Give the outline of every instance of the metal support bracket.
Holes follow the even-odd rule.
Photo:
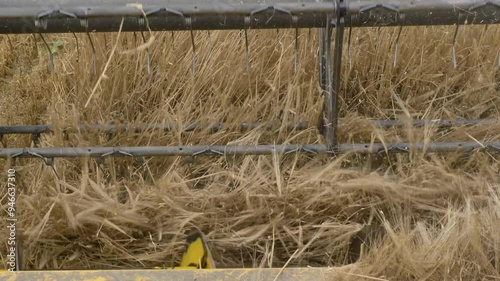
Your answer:
[[[338,144],[337,134],[338,124],[338,99],[340,91],[341,77],[342,59],[343,41],[345,25],[345,4],[343,0],[337,0],[337,12],[335,16],[335,27],[336,31],[335,36],[334,55],[333,68],[332,70],[331,51],[332,32],[331,30],[332,22],[330,17],[327,23],[327,26],[319,32],[320,41],[320,56],[319,60],[320,70],[320,84],[322,88],[326,93],[325,104],[322,112],[319,127],[320,133],[323,134],[326,140],[327,149],[329,152],[336,153]]]

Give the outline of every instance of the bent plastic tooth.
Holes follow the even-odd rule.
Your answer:
[[[14,48],[11,40],[9,35],[7,33],[6,35],[10,49],[12,50],[10,51],[14,50]]]
[[[192,70],[193,76],[196,72],[196,48],[195,43],[194,32],[192,28],[192,21],[191,17],[185,17],[184,20],[185,26],[189,29],[190,33],[192,48]]]
[[[75,39],[76,43],[77,55],[77,60],[76,58],[77,63],[79,62],[80,52],[79,42],[78,38],[75,33],[72,33]]]
[[[49,54],[50,66],[51,75],[55,73],[54,60],[53,54],[51,49],[49,45],[42,34],[40,32],[40,36]]]
[[[299,45],[298,47],[299,41],[298,43],[299,32],[298,28],[295,28],[295,46],[294,63],[294,73],[297,73],[298,71],[298,51]]]
[[[96,51],[95,47],[93,43],[93,41],[90,35],[91,34],[87,32],[87,37],[90,43],[92,49],[93,61],[93,73],[95,76],[97,72],[97,68],[96,61],[97,61],[96,56]]]
[[[194,36],[193,30],[190,30],[191,39],[192,47],[192,73],[195,74],[196,72],[196,50]]]
[[[498,56],[498,67],[500,67],[500,51],[499,49]]]
[[[149,47],[146,47],[146,54],[147,70],[148,74],[152,74],[151,73],[150,56]],[[143,31],[141,31],[141,35],[143,39],[143,43],[146,44],[147,42],[146,38]]]
[[[452,54],[453,68],[455,69],[457,68],[456,51],[456,45],[457,37],[460,25],[458,24],[457,23],[456,27],[453,40],[452,49]]]
[[[251,21],[250,16],[246,16],[244,19],[244,26],[245,24],[244,31],[245,49],[246,68],[246,72],[248,73],[250,72],[249,57],[249,44],[247,28],[249,28],[251,23]]]
[[[250,72],[249,57],[249,45],[248,38],[247,29],[244,29],[245,41],[246,57],[246,70],[248,74]]]
[[[349,29],[348,36],[347,50],[348,56],[348,69],[351,70],[352,68],[352,59],[351,46],[352,28],[352,24]]]
[[[210,30],[207,30],[208,39],[209,47],[209,53],[213,52],[212,51],[213,46],[212,45],[211,35]]]
[[[404,26],[400,26],[396,40],[394,46],[394,58],[393,67],[396,67],[397,63],[398,51],[398,44],[403,27]]]

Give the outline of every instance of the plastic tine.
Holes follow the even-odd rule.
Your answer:
[[[245,48],[246,72],[248,73],[250,72],[249,55],[249,46],[248,33],[247,28],[249,27],[250,23],[250,16],[246,16],[244,20],[244,32]]]
[[[456,51],[456,42],[459,29],[460,25],[457,23],[454,35],[452,46],[452,52],[453,68],[455,69],[457,68]]]
[[[53,75],[55,71],[54,63],[54,60],[52,51],[49,45],[42,34],[40,32],[40,36],[49,54],[50,66],[50,70]]]
[[[248,74],[250,72],[249,57],[249,47],[248,36],[247,29],[244,29],[245,41],[246,58],[246,70]]]
[[[196,72],[196,50],[194,37],[194,33],[192,29],[191,28],[190,32],[192,47],[192,73],[195,74]]]
[[[403,26],[400,26],[396,40],[394,46],[394,58],[393,67],[396,67],[397,63],[398,52],[399,50],[398,45],[399,41],[403,28]]]
[[[297,73],[298,71],[298,63],[299,55],[298,51],[299,43],[299,32],[298,28],[295,28],[295,46],[294,63],[294,73]]]
[[[77,58],[76,60],[78,64],[80,56],[80,52],[79,41],[77,35],[74,33],[72,33],[75,39],[77,52]]]
[[[298,16],[294,15],[292,15],[292,26],[295,26],[295,45],[294,50],[294,73],[296,74],[298,71],[299,50],[299,30],[297,26],[298,20]]]
[[[210,30],[207,30],[208,39],[209,47],[209,53],[211,53],[213,48],[212,43],[211,37],[211,33]]]
[[[104,43],[106,50],[108,49],[108,41],[106,33],[103,33]],[[135,31],[134,33],[134,38],[135,36]]]
[[[150,58],[150,54],[149,47],[146,47],[146,54],[147,70],[148,74],[151,74],[151,69]],[[141,35],[143,39],[143,41],[146,45],[147,41],[143,31],[141,31]]]
[[[500,49],[498,52],[498,67],[500,67]]]
[[[348,44],[347,48],[348,58],[348,69],[351,70],[352,68],[352,58],[351,47],[352,29],[352,23],[349,28],[348,37]]]
[[[96,51],[95,47],[93,43],[93,41],[90,35],[90,33],[87,33],[87,37],[91,46],[92,50],[93,58],[93,72],[95,76],[97,72],[97,64]]]
[[[7,36],[8,43],[11,50],[11,52],[14,48],[10,37],[7,33],[6,37]]]
[[[172,46],[173,50],[177,49],[176,48],[175,43],[175,36],[174,31],[171,31]]]

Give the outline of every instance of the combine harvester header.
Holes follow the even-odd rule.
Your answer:
[[[319,83],[324,93],[324,108],[317,128],[324,138],[324,144],[221,146],[201,145],[189,146],[133,147],[62,147],[44,148],[0,147],[0,158],[13,159],[20,157],[40,158],[50,163],[57,157],[117,157],[235,155],[269,155],[275,153],[335,154],[352,151],[367,154],[407,153],[414,149],[431,152],[484,150],[489,148],[500,152],[500,142],[481,143],[475,142],[342,144],[337,142],[338,109],[344,41],[344,32],[347,28],[350,35],[352,28],[397,26],[401,28],[405,26],[456,25],[455,40],[459,26],[472,24],[479,25],[500,24],[500,0],[386,0],[341,0],[329,1],[307,0],[296,1],[276,0],[243,0],[239,1],[219,0],[144,0],[140,1],[112,0],[2,0],[0,4],[0,34],[35,34],[62,33],[176,31],[213,30],[245,30],[256,29],[289,29],[318,28],[318,59]],[[334,280],[337,270],[324,268],[299,268],[295,269],[214,269],[192,270],[91,271],[87,272],[71,271],[57,271],[0,273],[0,279],[5,280],[74,280]],[[170,126],[150,124],[124,126],[104,125],[83,126],[77,124],[66,129],[76,128],[78,132],[93,131],[104,132],[158,130],[170,131],[177,129]],[[11,134],[31,134],[35,141],[41,134],[54,132],[50,125],[28,125],[4,126],[0,125],[0,137]],[[495,120],[415,120],[413,125],[423,125],[429,122],[441,126],[463,125],[496,122]],[[402,125],[394,120],[373,120],[384,127]],[[196,121],[178,130],[186,130],[196,127]],[[307,129],[309,124],[299,124],[296,129]],[[241,127],[252,128],[259,124],[249,123]],[[193,39],[193,65],[195,60]],[[224,125],[217,123],[216,128]]]
[[[378,154],[409,152],[412,148],[432,152],[464,150],[468,151],[487,148],[499,150],[500,143],[454,142],[425,144],[421,143],[363,144],[337,144],[338,109],[344,33],[345,28],[349,28],[349,37],[352,28],[375,26],[400,26],[400,33],[403,26],[434,25],[456,25],[455,40],[459,25],[472,24],[500,24],[500,0],[441,0],[373,1],[369,0],[333,1],[304,0],[300,1],[244,1],[146,0],[138,2],[123,0],[106,1],[90,0],[11,0],[0,3],[0,34],[11,34],[28,33],[35,34],[71,32],[76,33],[107,32],[127,32],[232,29],[244,29],[246,38],[248,29],[295,29],[297,34],[299,28],[319,28],[319,82],[325,94],[325,105],[318,129],[325,139],[325,144],[232,146],[209,146],[205,145],[172,147],[103,147],[69,148],[0,148],[0,158],[32,157],[49,158],[59,157],[148,156],[248,155],[263,155],[278,152],[288,153],[301,152],[312,154],[353,152]],[[32,134],[34,139],[49,131],[36,126],[21,126],[0,126],[0,137],[9,134]],[[151,124],[140,127],[126,126],[110,129],[105,124],[86,129],[96,131],[136,130],[141,131],[160,126]],[[463,124],[478,124],[477,120],[431,120],[432,123]],[[391,120],[374,120],[385,126],[398,123]],[[193,72],[195,69],[195,47],[193,39]],[[335,29],[335,41],[331,36]],[[299,129],[309,126],[295,126]],[[423,120],[414,120],[417,124]],[[478,120],[488,122],[492,120]]]

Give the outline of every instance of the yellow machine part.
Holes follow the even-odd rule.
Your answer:
[[[202,232],[195,230],[187,237],[186,245],[186,249],[184,253],[180,264],[178,268],[187,268],[210,269],[215,269],[215,265],[212,256],[204,238]]]
[[[172,268],[175,269],[216,269],[215,264],[205,239],[203,235],[199,230],[195,229],[187,236],[186,241],[186,248],[179,266]],[[155,269],[163,269],[165,268],[159,267],[155,267]]]

